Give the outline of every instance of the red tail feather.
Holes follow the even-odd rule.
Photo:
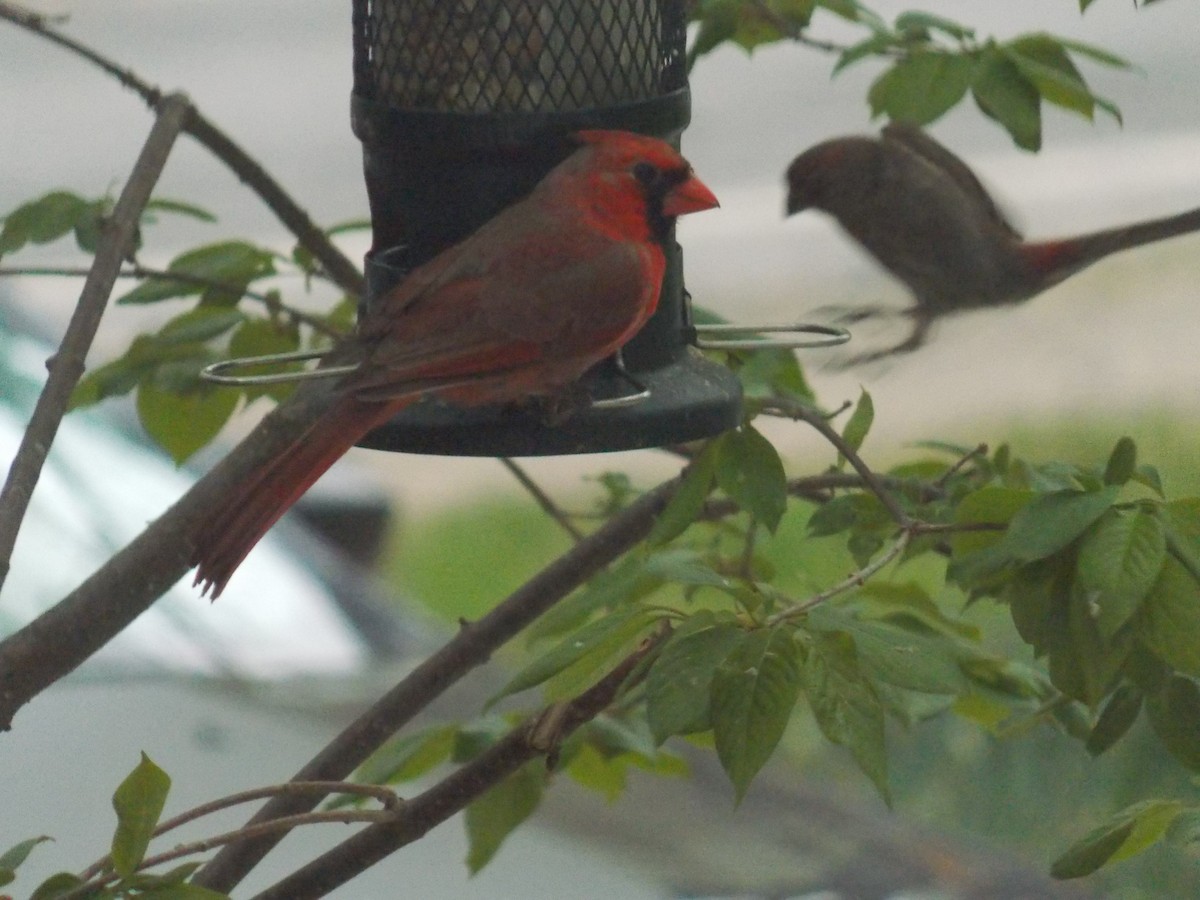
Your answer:
[[[194,584],[202,584],[203,594],[211,588],[214,601],[220,595],[232,574],[259,540],[283,514],[338,459],[362,436],[396,412],[398,404],[356,402],[347,398],[312,427],[287,450],[275,457],[265,468],[232,494],[225,510],[204,525],[195,538],[192,563],[198,566]]]

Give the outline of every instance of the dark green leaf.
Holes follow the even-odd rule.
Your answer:
[[[60,872],[49,877],[38,886],[31,896],[29,900],[53,900],[82,885],[83,881],[76,875],[66,872]],[[92,894],[84,894],[86,900],[91,900]]]
[[[702,610],[691,617],[677,630],[651,667],[646,680],[647,716],[651,730],[658,744],[674,734],[687,734],[711,728],[710,708],[710,692],[715,671],[747,633],[728,614],[719,616],[711,611]]]
[[[1111,696],[1086,740],[1086,748],[1091,755],[1097,756],[1105,752],[1126,733],[1136,720],[1142,707],[1143,693],[1133,685],[1122,685]]]
[[[857,522],[859,504],[856,495],[843,495],[826,502],[815,510],[807,522],[808,531],[815,536],[830,536],[850,529]]]
[[[1136,622],[1136,631],[1148,648],[1159,658],[1175,669],[1200,678],[1200,587],[1188,571],[1176,559],[1167,559],[1156,582],[1142,603]]]
[[[217,221],[216,216],[199,206],[182,201],[164,198],[152,198],[146,205],[145,209],[149,211],[156,211],[172,213],[210,223]]]
[[[529,628],[528,637],[530,642],[561,635],[582,625],[598,611],[614,609],[645,596],[662,585],[663,581],[660,577],[653,577],[647,571],[647,556],[634,555],[595,576],[582,590],[576,592],[543,615]]]
[[[170,391],[152,382],[144,382],[138,386],[136,403],[139,419],[149,435],[180,465],[215,438],[237,407],[240,392],[234,389],[206,386],[181,394]]]
[[[816,721],[822,732],[832,742],[846,746],[863,772],[870,778],[886,801],[890,803],[890,790],[888,786],[883,707],[876,692],[860,669],[854,640],[844,632],[814,633],[803,673],[805,690]]]
[[[955,524],[982,523],[1001,525],[1007,525],[1020,510],[1031,502],[1036,495],[1031,491],[988,485],[963,497],[955,508],[954,519]],[[995,544],[1003,538],[1004,531],[960,531],[951,535],[950,544],[955,558],[978,551]]]
[[[1133,477],[1136,471],[1137,459],[1137,450],[1135,442],[1130,437],[1121,437],[1114,447],[1107,462],[1104,477],[1105,484],[1114,485],[1123,485]]]
[[[717,461],[724,435],[707,443],[702,451],[693,459],[684,472],[680,485],[657,520],[647,539],[651,546],[659,546],[675,538],[690,526],[699,516],[714,484]]]
[[[1092,118],[1096,103],[1077,69],[1061,45],[1049,35],[1039,34],[1023,36],[1004,47],[1004,51],[1025,77],[1038,91],[1042,98],[1061,107],[1078,113],[1088,119]]]
[[[54,191],[23,205],[14,210],[4,218],[4,225],[0,233],[0,256],[18,249],[28,243],[41,244],[48,243],[72,231],[80,217],[87,213],[91,204],[74,193],[63,191]]]
[[[715,471],[716,480],[721,489],[769,530],[774,531],[787,507],[787,480],[782,462],[773,445],[749,424],[727,433],[720,443]]]
[[[867,95],[873,117],[885,114],[892,120],[922,125],[933,122],[954,106],[964,97],[974,78],[976,66],[973,56],[937,51],[914,51],[881,75],[871,86]]]
[[[871,396],[866,390],[862,390],[857,404],[842,433],[843,439],[852,451],[857,452],[861,447],[869,431],[874,419],[874,408]],[[839,453],[838,462],[838,469],[843,468],[846,461],[844,457]]]
[[[275,273],[274,257],[267,251],[243,241],[226,241],[200,247],[177,256],[169,265],[167,271],[188,276],[188,282],[179,282],[162,279],[148,280],[118,300],[118,304],[144,304],[171,298],[199,294],[203,302],[229,305],[237,301],[247,286],[255,280]]]
[[[830,606],[820,606],[810,612],[807,623],[813,630],[822,633],[844,633],[852,639],[855,648],[858,668],[872,679],[906,689],[926,693],[954,695],[965,689],[968,683],[958,663],[957,643],[950,638],[916,633],[887,623],[862,620]]]
[[[51,840],[48,836],[40,836],[22,841],[11,847],[0,856],[0,886],[10,883],[16,878],[16,871],[27,858],[34,847],[41,843]]]
[[[1093,830],[1053,863],[1050,871],[1054,877],[1063,879],[1080,877],[1090,874],[1106,864],[1131,857],[1161,839],[1182,809],[1177,801],[1151,800],[1137,803],[1115,815],[1106,823]]]
[[[897,31],[917,30],[922,31],[940,31],[958,40],[971,39],[975,34],[974,30],[946,18],[928,13],[916,11],[903,12],[896,18],[895,27]]]
[[[713,675],[711,693],[711,714],[715,745],[720,760],[734,787],[737,800],[741,800],[754,777],[771,756],[783,734],[798,696],[800,681],[799,650],[789,630],[783,626],[749,633],[734,649]]]
[[[245,321],[245,316],[236,309],[213,307],[198,307],[173,318],[162,327],[156,336],[157,341],[167,345],[207,341],[221,335]]]
[[[996,121],[1009,132],[1016,144],[1026,150],[1038,150],[1041,145],[1041,128],[1040,93],[1011,60],[1005,57],[994,45],[990,45],[983,54],[975,71],[971,86],[972,94],[980,110]]]
[[[534,812],[541,800],[545,779],[544,763],[535,759],[521,768],[470,804],[466,809],[465,821],[469,843],[467,863],[471,875],[479,872],[493,857],[509,834]]]
[[[107,199],[93,201],[77,218],[74,227],[74,234],[78,247],[88,253],[95,253],[99,245],[107,218],[111,211],[111,202]]]
[[[1132,64],[1127,60],[1102,48],[1065,38],[1055,38],[1063,47],[1072,52],[1088,58],[1094,62],[1114,68],[1127,69],[1132,68]]]
[[[489,702],[493,703],[503,697],[523,691],[540,684],[563,671],[598,649],[608,649],[614,642],[622,643],[643,629],[654,620],[655,614],[648,610],[636,607],[617,610],[586,626],[568,637],[548,652],[537,658],[511,679]]]
[[[850,46],[841,53],[834,67],[832,74],[836,75],[845,68],[865,58],[883,54],[896,45],[897,37],[889,32],[879,32],[864,40]]]
[[[1191,679],[1176,675],[1170,678],[1160,692],[1147,698],[1146,706],[1149,720],[1155,732],[1169,752],[1181,763],[1193,772],[1200,771],[1200,687]]]
[[[144,857],[152,834],[158,823],[165,804],[171,781],[168,775],[156,765],[143,752],[140,762],[115,791],[112,801],[118,820],[111,847],[111,855],[116,872],[123,877],[132,876]]]
[[[1134,614],[1157,580],[1167,556],[1165,528],[1159,515],[1139,507],[1132,510],[1109,509],[1087,532],[1080,545],[1077,561],[1077,582],[1094,614],[1102,635],[1110,639]]]
[[[1037,497],[1013,516],[1003,540],[1006,551],[1016,560],[1033,561],[1047,557],[1061,550],[1074,541],[1114,503],[1119,492],[1119,486],[1109,486],[1098,491],[1063,490],[1053,492]]]
[[[355,777],[358,782],[369,784],[397,784],[418,778],[449,759],[454,748],[459,728],[454,725],[440,725],[430,727],[414,734],[407,734],[389,741],[372,754],[356,773]],[[357,801],[350,795],[346,795],[345,801],[338,799],[333,805],[340,806]]]

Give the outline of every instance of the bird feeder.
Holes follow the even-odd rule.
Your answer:
[[[686,67],[686,0],[353,0],[354,80],[351,124],[362,144],[374,242],[366,258],[366,293],[361,314],[418,266],[464,238],[528,191],[575,148],[567,136],[580,129],[621,129],[657,137],[676,146],[691,117]],[[694,325],[683,277],[682,253],[672,234],[667,238],[665,275],[656,314],[617,355],[586,373],[577,392],[584,399],[564,417],[536,403],[462,409],[428,396],[361,440],[361,446],[395,451],[457,455],[518,456],[613,451],[666,445],[710,437],[741,423],[741,384],[728,369],[704,357],[700,348],[763,346],[764,340],[703,335],[705,330],[732,327]],[[815,332],[843,340],[838,330],[812,326],[777,326],[765,330]],[[212,379],[231,383],[283,379],[290,376],[217,376]],[[814,342],[765,340],[772,346],[811,346]],[[211,368],[234,367],[263,360],[237,360]],[[310,375],[335,374],[327,367]]]

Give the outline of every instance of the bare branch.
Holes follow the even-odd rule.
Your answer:
[[[112,213],[103,226],[95,258],[58,351],[47,363],[49,374],[0,495],[0,588],[6,578],[19,529],[43,466],[74,389],[84,371],[86,359],[123,261],[133,248],[136,226],[192,106],[182,94],[172,94],[161,101],[157,118]]]
[[[267,171],[193,107],[183,128],[216,156],[256,193],[345,292],[355,296],[363,295],[365,283],[362,274]],[[151,108],[156,108],[163,93],[127,69],[122,68],[95,51],[51,28],[47,19],[6,0],[0,0],[0,17],[56,44],[89,61],[138,94]]]

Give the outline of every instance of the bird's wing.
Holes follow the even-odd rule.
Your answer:
[[[902,122],[891,122],[881,130],[884,140],[893,141],[942,171],[956,183],[966,196],[970,198],[987,217],[1015,239],[1020,241],[1023,237],[1003,213],[989,193],[969,166],[952,152],[915,125]]]

